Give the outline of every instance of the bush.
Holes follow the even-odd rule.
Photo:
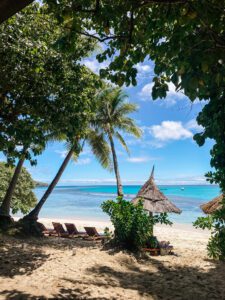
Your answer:
[[[137,205],[127,201],[121,197],[117,197],[116,201],[110,200],[105,201],[101,206],[104,212],[110,216],[111,221],[114,226],[114,241],[117,245],[122,247],[126,249],[135,251],[145,246],[148,239],[152,236],[153,232],[153,226],[157,223],[173,224],[167,219],[167,214],[163,214],[157,215],[150,217],[144,209],[141,199]]]
[[[34,207],[36,204],[37,200],[35,195],[32,190],[35,186],[35,182],[32,180],[31,176],[28,171],[24,168],[23,167],[21,173],[19,176],[14,193],[13,194],[11,205],[12,213],[14,214],[20,211],[24,214],[30,211],[30,209]],[[6,192],[14,172],[14,167],[9,166],[8,167],[6,163],[1,162],[0,165],[0,204],[1,204]]]
[[[225,260],[225,198],[223,201],[223,205],[222,209],[216,211],[210,215],[206,217],[200,217],[195,221],[193,225],[197,228],[205,229],[206,228],[210,230],[211,230],[211,236],[208,243],[207,248],[208,253],[209,257],[210,257],[214,259]]]

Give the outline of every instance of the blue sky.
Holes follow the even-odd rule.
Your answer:
[[[137,103],[139,107],[139,111],[132,116],[143,131],[143,139],[137,140],[130,136],[124,135],[131,152],[129,157],[120,145],[116,144],[121,176],[123,184],[136,184],[143,183],[149,176],[153,163],[155,166],[155,178],[159,184],[205,184],[204,174],[210,169],[210,158],[209,151],[213,144],[212,141],[208,141],[203,147],[199,147],[192,139],[194,133],[201,131],[201,129],[196,122],[196,117],[204,104],[200,102],[192,103],[180,92],[178,94],[171,83],[169,86],[170,90],[166,99],[153,101],[151,97],[152,79],[154,75],[152,62],[147,61],[137,65],[138,73],[138,86],[125,88],[131,102]],[[87,145],[77,162],[70,162],[61,179],[60,184],[70,185],[89,184],[115,184],[114,174],[107,171],[102,168],[95,159]],[[25,165],[32,175],[34,179],[46,182],[50,182],[57,171],[65,156],[66,151],[63,143],[50,143],[41,156],[37,157],[38,165],[32,168],[27,162]],[[93,57],[84,60],[85,65],[98,74],[100,66]],[[4,159],[3,155],[0,155],[0,160]]]

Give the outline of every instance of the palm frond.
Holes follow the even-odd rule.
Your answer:
[[[104,134],[102,133],[98,134],[95,130],[90,130],[88,134],[86,139],[89,144],[91,147],[93,153],[99,162],[104,168],[110,170],[108,171],[112,171],[111,151],[109,146],[104,137]]]
[[[65,148],[68,154],[68,152],[72,149],[70,148],[74,147],[74,145],[71,141],[67,141],[65,144]],[[72,156],[73,161],[76,162],[77,162],[79,155],[75,150]]]
[[[137,111],[138,107],[136,104],[132,103],[124,103],[124,104],[117,108],[117,109],[114,114],[114,115],[118,116],[122,116],[127,115],[129,114]]]
[[[119,132],[115,132],[115,134],[114,134],[119,141],[120,143],[124,148],[129,155],[130,153],[129,149],[125,141]]]
[[[133,119],[127,117],[123,117],[125,118],[122,118],[120,123],[118,124],[117,128],[118,128],[122,131],[129,133],[138,138],[140,138],[141,137],[143,133],[141,129],[138,127]]]
[[[48,133],[46,137],[47,142],[48,141],[47,143],[49,144],[53,143],[57,141],[64,141],[66,140],[66,136],[65,134],[53,133]]]
[[[98,97],[96,114],[92,124],[96,131],[98,128],[98,132],[104,134],[106,138],[109,133],[117,138],[121,144],[126,150],[129,153],[128,147],[126,143],[121,134],[123,132],[128,133],[138,138],[141,137],[142,133],[141,129],[137,126],[135,122],[129,115],[130,114],[137,111],[138,107],[135,103],[129,103],[127,100],[127,95],[119,88],[114,88],[110,87],[105,89],[98,93]]]

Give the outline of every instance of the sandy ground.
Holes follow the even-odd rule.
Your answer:
[[[210,233],[194,229],[190,226],[178,224],[171,227],[159,226],[154,229],[159,240],[168,240],[174,245],[175,255],[152,257],[135,257],[125,252],[116,252],[102,248],[100,243],[93,242],[77,239],[47,238],[27,240],[17,240],[10,238],[0,237],[0,299],[126,299],[185,299],[189,300],[206,299],[225,299],[225,263],[213,262],[207,258],[206,245]],[[95,225],[101,232],[108,224],[106,222],[74,221],[79,229],[86,225]],[[52,220],[42,219],[48,227]],[[62,223],[69,220],[60,220]]]

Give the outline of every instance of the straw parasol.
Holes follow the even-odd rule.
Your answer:
[[[166,196],[159,190],[154,181],[154,165],[153,167],[150,178],[149,178],[139,191],[137,195],[132,201],[136,205],[140,199],[144,200],[144,209],[150,212],[151,213],[181,213],[181,210],[175,206],[172,202],[170,202]]]
[[[209,214],[210,214],[222,208],[222,204],[223,194],[220,195],[216,197],[212,200],[204,204],[203,204],[200,206],[204,213]]]

